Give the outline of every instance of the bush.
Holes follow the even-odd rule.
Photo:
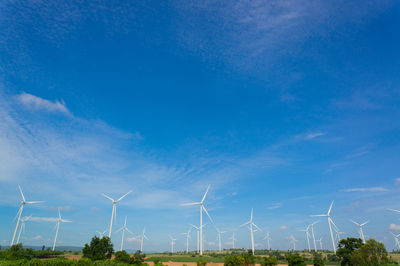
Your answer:
[[[113,259],[117,262],[120,262],[129,264],[133,264],[134,262],[134,260],[126,251],[122,250],[124,251],[119,251],[115,253],[115,259]]]
[[[91,239],[90,245],[86,244],[85,245],[82,251],[83,253],[83,257],[91,259],[92,261],[101,260],[111,259],[111,257],[114,251],[113,249],[113,245],[108,237],[99,238],[96,236]]]
[[[288,266],[306,266],[306,264],[303,257],[298,254],[291,254],[287,256]]]
[[[359,249],[354,251],[351,257],[351,263],[354,265],[363,265],[367,266],[371,265],[381,265],[389,262],[388,255],[388,254],[383,244],[373,239],[369,239],[366,243],[362,245]]]
[[[4,256],[6,260],[20,260],[22,259],[31,260],[34,256],[33,252],[34,253],[32,249],[26,249],[22,248],[22,244],[12,245],[9,249],[8,248],[5,252]]]
[[[206,266],[207,262],[207,261],[200,259],[199,260],[198,259],[196,263],[197,265],[198,266]]]
[[[313,262],[314,266],[324,266],[325,264],[325,262],[322,257],[321,254],[316,253],[315,255],[314,253]]]
[[[274,257],[265,257],[261,262],[261,266],[271,266],[278,265],[278,260]]]
[[[225,257],[225,259],[224,266],[243,266],[245,265],[245,261],[243,257],[238,255],[232,255]]]

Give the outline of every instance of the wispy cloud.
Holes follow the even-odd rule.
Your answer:
[[[393,223],[389,225],[389,230],[400,231],[400,225],[394,224]]]
[[[29,218],[29,221],[40,222],[57,222],[58,218],[54,217],[37,217],[33,216]]]
[[[32,110],[41,110],[54,113],[62,113],[69,116],[71,115],[71,113],[66,106],[65,102],[63,100],[59,101],[58,100],[52,101],[47,100],[34,95],[23,92],[23,93],[20,94],[16,96],[18,101],[26,107]]]
[[[313,133],[310,133],[305,136],[306,141],[307,140],[309,140],[322,136],[323,136],[327,133],[321,132],[317,132]]]
[[[289,228],[285,225],[283,225],[278,228],[281,230],[286,230]]]
[[[266,208],[270,210],[281,208],[283,204],[284,203],[274,203],[272,204],[268,207]]]
[[[343,189],[340,191],[345,192],[384,192],[389,191],[389,189],[382,187],[365,187],[363,188],[355,188]]]

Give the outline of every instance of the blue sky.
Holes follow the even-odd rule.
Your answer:
[[[265,231],[256,233],[257,248],[265,247],[264,234],[270,230],[273,248],[289,249],[288,237],[292,235],[299,239],[298,248],[305,248],[304,234],[297,231],[316,220],[309,215],[325,213],[334,199],[333,219],[341,230],[352,236],[357,235],[356,228],[348,220],[369,221],[364,234],[382,241],[391,250],[395,244],[387,230],[400,230],[400,217],[385,208],[399,208],[400,170],[400,88],[400,38],[398,33],[400,4],[396,1],[258,1],[161,1],[91,1],[83,4],[78,1],[19,1],[0,1],[0,243],[6,246],[10,241],[20,198],[18,184],[22,186],[27,199],[46,200],[44,204],[26,207],[23,214],[38,217],[57,217],[56,208],[60,206],[64,217],[74,222],[61,225],[59,245],[84,245],[96,232],[108,228],[112,205],[101,192],[116,198],[133,188],[133,192],[118,205],[116,228],[121,228],[124,216],[128,216],[128,228],[138,233],[145,225],[150,239],[145,245],[145,250],[169,250],[169,234],[177,237],[177,249],[184,249],[184,235],[190,223],[198,224],[198,208],[180,207],[181,203],[200,200],[208,184],[212,187],[205,203],[217,226],[223,230],[236,230],[239,247],[249,248],[250,244],[248,231],[237,227],[248,220],[252,206],[255,213],[255,222]],[[54,234],[54,222],[32,221],[27,224],[23,243],[30,245],[50,245]],[[324,219],[315,228],[317,236],[325,238],[324,245],[328,249],[328,225]],[[216,233],[210,224],[206,230],[207,248],[216,248]],[[138,249],[138,243],[129,238],[125,248]],[[114,233],[113,240],[119,249],[120,234]],[[224,247],[231,247],[226,234],[223,239]],[[190,247],[195,248],[194,233]]]

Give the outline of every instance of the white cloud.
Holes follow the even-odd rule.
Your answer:
[[[71,115],[71,114],[63,100],[59,101],[57,100],[53,102],[36,96],[34,95],[23,92],[17,96],[17,100],[21,103],[27,108],[35,110],[43,110],[49,112],[58,112],[62,113],[66,115]]]
[[[58,218],[54,217],[35,217],[33,216],[29,218],[29,221],[42,222],[57,222]]]
[[[138,243],[139,241],[139,239],[134,237],[127,237],[126,240],[127,242],[132,243]]]
[[[399,177],[395,179],[395,184],[398,185],[400,184],[400,177]]]
[[[389,190],[383,187],[369,187],[367,188],[355,188],[343,189],[340,191],[345,192],[384,192],[389,191]]]
[[[393,223],[389,225],[389,230],[400,231],[400,225],[394,224]]]
[[[266,208],[272,210],[274,209],[277,209],[282,207],[283,203],[274,203],[272,204],[268,207]]]
[[[289,228],[285,225],[283,225],[278,228],[281,230],[286,230]]]
[[[310,133],[305,136],[306,141],[307,140],[310,140],[318,137],[326,135],[326,133],[320,132],[316,132],[314,133]]]

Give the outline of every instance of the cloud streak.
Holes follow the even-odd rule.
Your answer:
[[[340,191],[345,192],[384,192],[389,191],[389,190],[383,187],[363,187],[359,188],[355,188],[343,189]]]
[[[49,112],[54,113],[61,113],[65,115],[71,116],[72,114],[71,113],[66,106],[65,102],[63,100],[59,101],[58,100],[54,101],[50,101],[24,92],[16,96],[17,100],[27,108],[35,111],[40,110]]]

